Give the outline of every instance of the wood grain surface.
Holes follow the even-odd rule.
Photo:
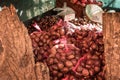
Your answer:
[[[4,7],[2,11],[0,13],[0,80],[49,80],[49,72],[48,68],[44,64],[40,63],[35,64],[34,60],[34,56],[32,50],[32,46],[30,38],[28,34],[28,32],[24,25],[19,19],[17,15],[14,7],[12,5],[10,8],[6,7]],[[45,77],[46,75],[46,79]]]
[[[104,39],[105,54],[106,68],[106,79],[109,80],[120,80],[120,13],[104,13],[103,16],[103,23]]]

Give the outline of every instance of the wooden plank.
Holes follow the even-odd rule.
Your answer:
[[[109,80],[120,80],[120,13],[104,13],[103,16],[103,27],[104,41],[105,49],[104,47],[105,51],[105,55],[106,67],[106,79]]]
[[[15,8],[12,5],[10,8],[6,7],[0,12],[0,80],[49,80],[49,72],[48,68],[44,64],[40,63],[35,64],[34,57],[33,53],[32,48],[31,40],[28,34],[27,30],[24,25],[19,19],[16,12]]]

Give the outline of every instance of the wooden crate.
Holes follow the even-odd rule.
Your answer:
[[[109,80],[120,80],[120,13],[104,13],[103,16],[103,25],[104,41],[104,46],[105,44],[104,48],[105,54],[106,70],[106,79]]]

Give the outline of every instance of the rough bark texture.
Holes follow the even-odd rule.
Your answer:
[[[75,9],[76,17],[80,18],[78,17],[83,17],[84,15],[84,8],[82,6],[71,3],[70,0],[56,0],[56,7],[63,7],[64,3],[65,2],[66,2],[68,7],[72,8],[74,11]]]
[[[0,13],[0,80],[49,80],[48,68],[44,64],[40,63],[35,64],[34,61],[34,54],[33,56],[31,41],[29,36],[27,30],[22,22],[20,22],[19,17],[18,19],[17,15],[15,11],[15,9],[12,5],[10,8],[4,7],[4,8]]]
[[[104,38],[105,52],[106,68],[106,79],[109,80],[120,80],[120,13],[104,13],[103,16],[103,24],[104,30],[103,28],[104,34]]]

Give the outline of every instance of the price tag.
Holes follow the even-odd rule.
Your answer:
[[[75,19],[75,14],[69,14],[64,16],[64,21],[69,21],[73,19]]]

